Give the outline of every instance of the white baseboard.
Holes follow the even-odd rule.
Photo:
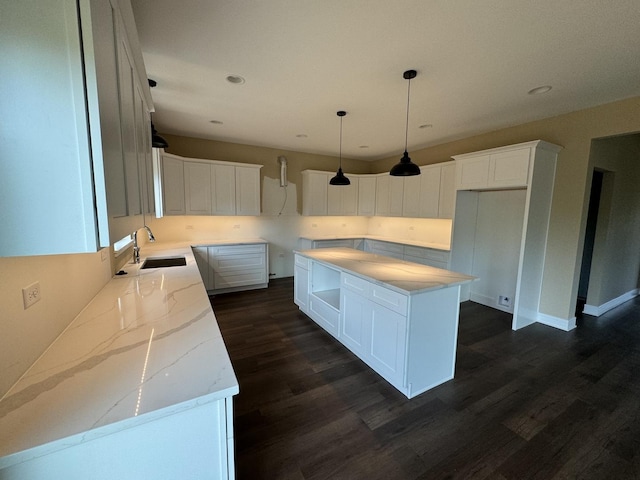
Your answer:
[[[583,312],[585,314],[595,316],[600,316],[612,309],[626,302],[639,295],[640,289],[637,288],[630,291],[599,306],[595,306],[587,304],[584,305]]]
[[[568,331],[572,330],[576,328],[576,318],[575,316],[569,319],[564,319],[550,315],[544,314],[538,312],[537,317],[537,321],[542,324],[557,328],[564,331]]]
[[[514,317],[513,329],[516,330],[523,328],[533,323],[539,323],[566,331],[573,330],[576,326],[576,317],[569,319],[564,319],[550,315],[545,314],[532,310],[520,309],[520,314],[516,320]]]

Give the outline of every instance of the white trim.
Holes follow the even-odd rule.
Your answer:
[[[568,331],[572,330],[576,328],[576,318],[575,316],[569,319],[564,319],[550,315],[545,314],[538,312],[537,317],[537,321],[542,324],[556,328],[564,331]]]
[[[599,306],[596,306],[585,304],[583,309],[583,313],[589,315],[596,316],[600,316],[612,309],[630,300],[639,295],[640,289],[636,288],[617,297]]]

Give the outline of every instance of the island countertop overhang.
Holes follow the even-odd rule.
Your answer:
[[[465,284],[478,279],[469,275],[370,253],[350,248],[338,247],[340,248],[328,248],[304,250],[294,250],[294,253],[354,275],[404,294],[412,295],[432,290]]]

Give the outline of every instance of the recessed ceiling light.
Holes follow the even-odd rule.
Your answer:
[[[421,129],[431,128],[434,126],[431,124],[423,124],[418,127]]]
[[[216,120],[211,120],[210,123],[213,124],[218,125],[222,125],[223,123],[222,121]]]
[[[299,138],[308,138],[308,135],[306,134],[297,134],[296,137]]]
[[[227,81],[234,84],[241,84],[245,83],[245,79],[241,76],[237,75],[230,75],[226,77],[226,79]]]
[[[544,86],[542,86],[534,88],[528,91],[529,96],[530,95],[536,95],[543,94],[549,92],[552,88],[551,86],[547,85]]]

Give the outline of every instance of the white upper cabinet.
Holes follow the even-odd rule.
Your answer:
[[[302,172],[303,182],[303,215],[313,216],[324,215],[328,214],[328,207],[327,200],[329,181],[331,177],[329,172],[322,172],[307,170]]]
[[[260,171],[261,165],[243,164],[233,162],[213,161],[197,159],[189,159],[175,155],[164,153],[162,157],[162,180],[163,202],[162,209],[165,215],[242,215],[251,216],[260,215]]]
[[[392,177],[387,173],[376,175],[376,216],[403,216],[404,182],[404,177]]]
[[[3,26],[0,30],[0,41],[3,46],[3,71],[0,77],[0,101],[2,108],[0,119],[0,220],[3,224],[0,239],[0,255],[7,256],[94,252],[120,238],[122,232],[130,233],[143,224],[138,149],[147,147],[136,138],[142,134],[152,105],[139,47],[130,5],[125,1],[87,1],[61,0],[56,2],[1,2],[0,9]]]
[[[336,173],[330,172],[308,170],[302,171],[303,183],[303,215],[314,216],[324,215],[339,216],[343,216],[358,215],[359,179],[356,175],[346,174],[352,184],[344,186],[329,185],[329,181]]]
[[[388,173],[378,174],[346,174],[352,184],[347,186],[331,186],[328,181],[334,176],[333,172],[306,170],[302,172],[303,180],[303,215],[329,215],[392,216],[414,218],[452,218],[455,195],[455,162],[438,164],[421,167],[422,174],[418,176],[404,177],[392,177]]]
[[[184,162],[165,153],[162,156],[161,162],[162,166],[162,184],[163,202],[162,209],[165,215],[186,215],[185,198],[185,187]]]
[[[357,215],[364,216],[375,216],[376,196],[376,177],[372,175],[360,175],[358,178],[358,200]]]
[[[454,214],[455,196],[455,172],[456,174],[455,162],[452,161],[441,164],[439,201],[438,204],[438,218],[452,219]]]
[[[522,188],[528,186],[530,161],[533,149],[523,144],[513,146],[497,148],[492,150],[459,155],[453,157],[456,162],[456,190],[471,190],[517,188]]]
[[[236,215],[256,216],[260,214],[260,170],[254,166],[235,166],[235,195]]]

